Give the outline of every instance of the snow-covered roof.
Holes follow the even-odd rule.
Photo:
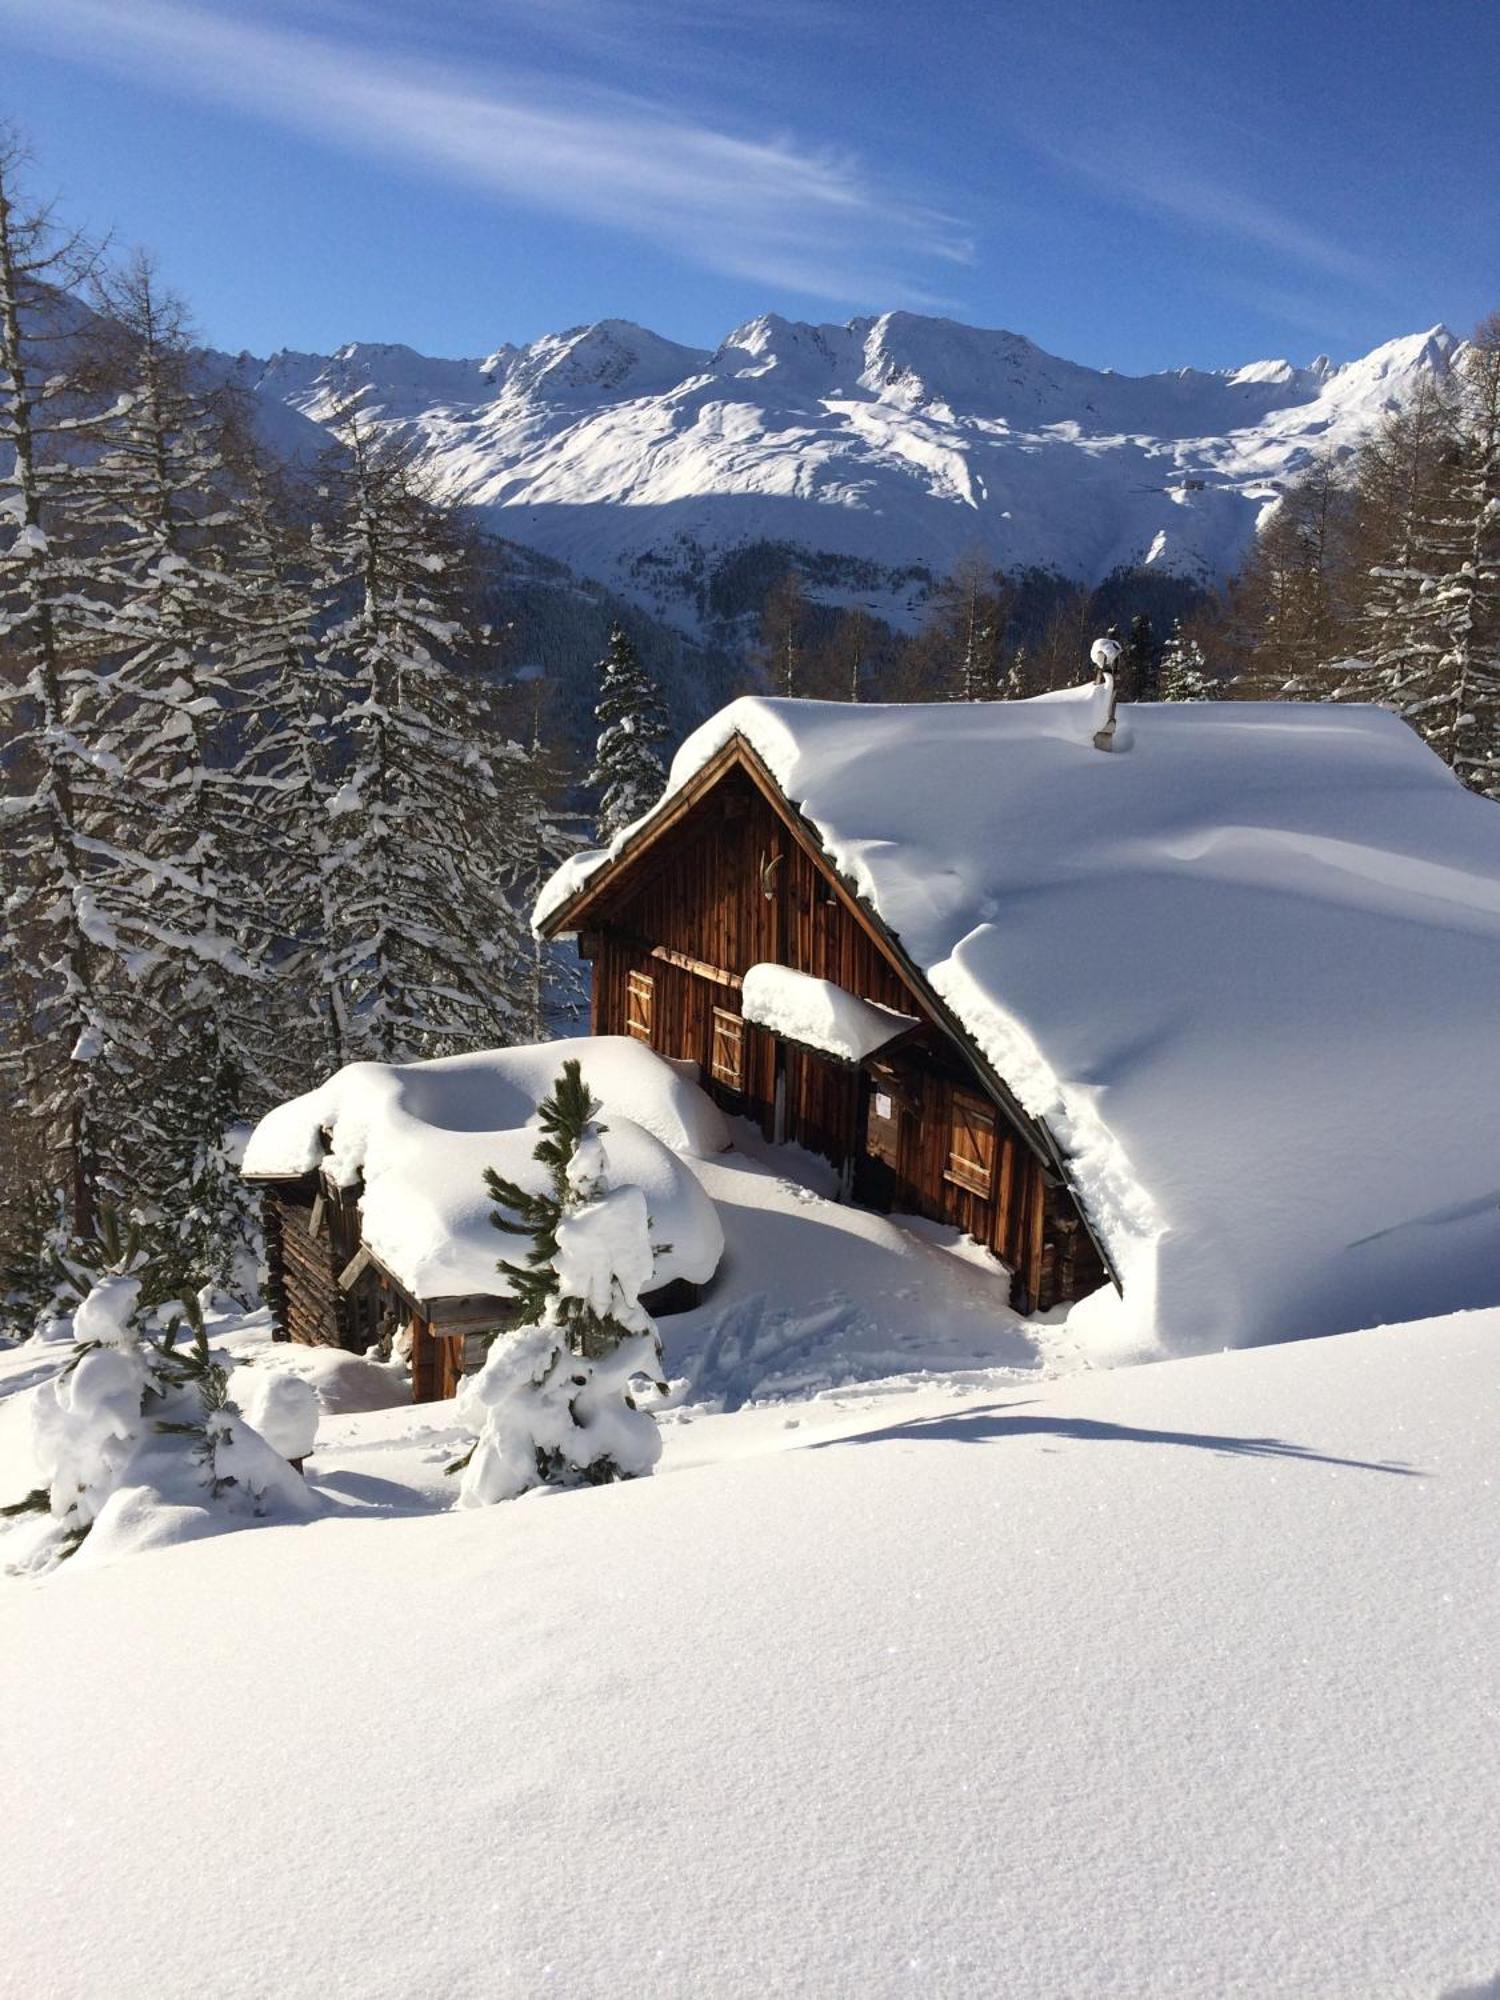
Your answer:
[[[643,1188],[659,1253],[652,1285],[709,1279],[722,1252],[722,1232],[713,1206],[682,1156],[714,1154],[728,1144],[728,1131],[713,1101],[678,1067],[626,1037],[599,1037],[485,1052],[405,1065],[352,1064],[322,1086],[278,1107],[259,1122],[247,1145],[241,1171],[251,1180],[294,1178],[319,1167],[339,1186],[361,1183],[361,1238],[386,1271],[419,1300],[468,1295],[504,1296],[511,1288],[496,1266],[501,1256],[520,1262],[526,1244],[494,1230],[483,1174],[487,1166],[524,1186],[541,1188],[546,1175],[531,1157],[540,1134],[534,1116],[568,1056],[579,1058],[584,1080],[599,1100],[610,1180]]]
[[[918,1025],[917,1018],[856,996],[835,983],[771,963],[752,964],[744,976],[741,1000],[744,1020],[846,1063],[859,1063]]]
[[[1500,809],[1464,790],[1406,726],[1378,707],[1248,703],[1123,706],[1113,752],[1094,749],[1091,687],[1019,703],[875,706],[746,698],[729,705],[688,739],[672,765],[668,799],[736,735],[744,739],[811,825],[839,873],[877,914],[1028,1112],[1049,1126],[1137,1311],[1170,1345],[1199,1348],[1328,1331],[1500,1299]],[[556,915],[636,829],[607,852],[575,857],[543,892],[538,922]]]

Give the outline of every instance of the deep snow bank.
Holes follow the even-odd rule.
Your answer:
[[[750,1411],[668,1433],[664,1472],[651,1481],[463,1515],[326,1517],[0,1593],[0,1696],[13,1841],[0,1920],[6,1991],[58,2000],[406,1999],[413,1994],[763,2000],[765,1995],[1100,2000],[1435,2000],[1500,1968],[1497,1692],[1496,1314],[968,1396],[936,1391],[859,1408]],[[400,1413],[419,1440],[437,1413]]]

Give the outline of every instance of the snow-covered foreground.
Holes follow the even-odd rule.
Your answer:
[[[938,1377],[923,1388],[860,1389],[669,1422],[663,1470],[650,1482],[437,1513],[443,1408],[333,1417],[309,1469],[329,1511],[306,1524],[225,1535],[0,1591],[8,1855],[0,1951],[6,1993],[119,2000],[133,1996],[804,1995],[1408,1996],[1486,1990],[1500,1968],[1500,1601],[1496,1583],[1499,1312],[1064,1380]]]

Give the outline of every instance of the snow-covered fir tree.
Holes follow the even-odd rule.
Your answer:
[[[658,801],[667,781],[663,749],[669,738],[667,716],[659,689],[642,665],[636,646],[618,623],[611,628],[607,652],[598,665],[599,695],[595,710],[598,728],[594,767],[587,782],[599,797],[596,831],[599,844],[605,845]]]
[[[318,678],[311,579],[326,568],[315,524],[303,520],[302,497],[291,482],[252,451],[241,453],[245,470],[237,565],[240,600],[236,639],[251,701],[242,750],[243,788],[253,813],[249,844],[254,856],[251,921],[264,940],[272,976],[249,1030],[257,1073],[269,1078],[274,1096],[292,1095],[346,1060],[342,994],[333,957],[339,931],[330,863],[332,826],[327,809],[332,792],[333,717],[340,705],[339,683]]]
[[[58,1259],[55,1302],[39,1332],[45,1340],[68,1343],[63,1365],[32,1396],[32,1457],[43,1483],[0,1508],[6,1516],[35,1515],[37,1524],[18,1566],[38,1573],[72,1554],[94,1529],[114,1496],[128,1488],[135,1508],[211,1507],[253,1517],[274,1509],[305,1513],[313,1503],[288,1461],[246,1422],[229,1393],[227,1363],[211,1346],[195,1296],[171,1297],[172,1261],[155,1254],[137,1226],[123,1226],[115,1210],[104,1208],[95,1240]],[[286,1393],[262,1392],[275,1427],[287,1441],[308,1444],[305,1384]]]
[[[645,1194],[638,1186],[612,1184],[598,1109],[576,1061],[570,1059],[538,1112],[543,1134],[533,1156],[546,1170],[546,1185],[538,1192],[487,1172],[496,1227],[532,1241],[525,1264],[501,1263],[516,1298],[521,1326],[494,1339],[484,1368],[460,1390],[459,1415],[477,1430],[476,1442],[461,1466],[460,1505],[485,1505],[512,1498],[538,1484],[595,1484],[648,1474],[661,1454],[656,1422],[634,1401],[633,1384],[646,1379],[663,1388],[660,1339],[639,1298],[650,1285],[655,1261]]]
[[[1026,648],[1019,645],[1006,663],[997,689],[997,699],[1014,700],[1027,699],[1034,691],[1030,665]]]
[[[245,1111],[253,1056],[244,1032],[266,979],[263,939],[251,929],[255,815],[239,757],[254,691],[254,658],[240,644],[247,613],[240,582],[236,483],[226,462],[224,412],[201,387],[181,303],[162,286],[150,259],[138,254],[96,285],[100,322],[95,361],[120,394],[120,404],[99,427],[82,477],[90,496],[88,518],[106,555],[113,608],[101,634],[109,676],[96,727],[101,761],[80,780],[109,836],[96,851],[96,907],[126,956],[131,980],[121,999],[151,1084],[120,1109],[130,1131],[133,1179],[138,1195],[156,1205],[181,1245],[183,1268],[228,1285],[251,1237],[250,1203],[228,1152],[228,1132]]]
[[[500,730],[495,689],[477,665],[467,552],[451,523],[426,501],[407,452],[377,439],[356,411],[337,425],[342,449],[324,464],[321,482],[325,511],[318,589],[324,620],[313,655],[318,678],[330,692],[330,753],[337,782],[328,797],[329,847],[324,865],[334,934],[323,950],[346,1059],[403,1060],[514,1040],[525,1015],[530,955],[524,896],[523,795],[525,752]]]
[[[1161,659],[1159,698],[1169,702],[1194,702],[1212,700],[1215,696],[1215,690],[1202,649],[1197,640],[1182,633],[1181,622],[1176,621]]]

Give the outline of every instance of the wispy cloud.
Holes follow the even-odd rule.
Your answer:
[[[1152,149],[1149,142],[1134,146],[1126,134],[1101,131],[1098,150],[1085,153],[1045,143],[1039,147],[1053,162],[1092,182],[1116,200],[1151,214],[1168,216],[1343,280],[1373,288],[1380,282],[1377,267],[1298,218],[1203,171],[1189,160],[1170,160]]]
[[[1247,307],[1262,318],[1312,336],[1321,343],[1338,342],[1356,346],[1367,334],[1367,327],[1354,315],[1345,313],[1333,302],[1292,288],[1225,278],[1216,283],[1220,294],[1237,305]]]
[[[163,0],[0,0],[0,19],[9,31],[68,59],[123,71],[156,86],[222,102],[350,149],[413,166],[528,208],[554,212],[646,236],[703,267],[842,302],[934,303],[933,267],[971,262],[971,247],[955,219],[903,197],[848,154],[809,148],[789,136],[746,134],[686,116],[676,108],[591,82],[499,63],[454,68],[372,48],[350,31],[339,32],[337,4],[321,14],[318,33],[258,10]]]

